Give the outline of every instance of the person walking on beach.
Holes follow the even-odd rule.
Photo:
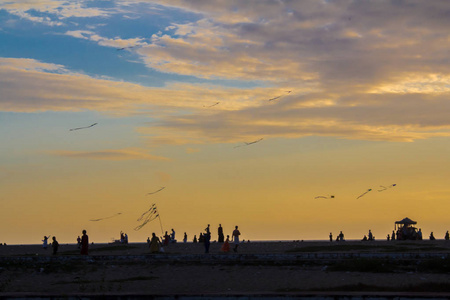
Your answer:
[[[223,229],[221,225],[222,224],[219,224],[218,231],[218,241],[219,243],[223,243],[224,242],[224,238]]]
[[[52,239],[52,243],[53,255],[56,255],[59,247],[59,243],[57,241],[55,236],[53,236]]]
[[[234,252],[238,252],[237,251],[239,244],[239,239],[240,231],[238,230],[238,226],[235,226],[235,229],[232,234],[234,243],[235,245],[233,249]]]
[[[150,252],[152,253],[156,253],[160,252],[160,244],[161,244],[159,239],[154,232],[153,234],[152,232],[152,238],[150,244]]]
[[[82,231],[81,244],[81,249],[80,254],[83,255],[88,255],[89,240],[86,230],[84,230]]]

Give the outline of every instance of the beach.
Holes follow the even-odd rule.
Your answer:
[[[210,253],[205,254],[203,244],[185,243],[174,243],[164,247],[164,253],[150,254],[147,243],[115,244],[90,244],[89,256],[80,256],[77,245],[61,243],[58,255],[52,255],[51,247],[43,250],[42,245],[13,245],[0,247],[0,293],[4,295],[241,295],[321,293],[403,293],[407,292],[444,295],[450,294],[450,267],[449,263],[450,243],[443,241],[375,241],[371,242],[351,241],[342,242],[308,241],[285,241],[281,242],[248,242],[239,244],[238,253],[221,253],[219,243],[211,243]]]

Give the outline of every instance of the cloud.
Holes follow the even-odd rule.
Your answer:
[[[94,110],[106,113],[125,114],[145,113],[153,116],[177,113],[176,109],[181,108],[208,114],[215,111],[204,107],[216,103],[219,99],[222,103],[213,109],[230,110],[238,110],[246,107],[258,105],[266,100],[268,94],[277,94],[281,92],[279,88],[238,89],[205,84],[201,85],[178,83],[174,83],[161,88],[151,88],[125,82],[95,78],[68,70],[62,65],[47,63],[31,59],[7,58],[0,58],[0,88],[3,92],[0,96],[0,111],[26,112],[49,111],[69,111]],[[147,112],[158,108],[157,112]]]
[[[85,151],[87,152],[79,151],[68,151],[62,150],[49,152],[49,154],[56,156],[71,158],[79,158],[86,159],[103,160],[117,161],[130,160],[147,160],[164,161],[168,161],[171,159],[161,156],[157,156],[150,154],[146,151],[140,149],[132,148],[128,148],[126,149],[111,150],[91,151]]]
[[[118,48],[122,48],[139,46],[146,45],[143,38],[138,38],[122,39],[118,37],[112,39],[104,37],[98,35],[94,32],[85,30],[75,30],[71,31],[68,31],[64,34],[70,36],[77,38],[89,40],[96,42],[100,45],[103,46]]]
[[[448,5],[446,1],[411,1],[401,4],[395,1],[202,1],[168,1],[152,1],[152,5],[159,4],[161,14],[174,10],[195,12],[196,18],[164,25],[165,33],[158,32],[146,39],[106,38],[93,31],[67,31],[67,35],[92,41],[104,46],[117,47],[141,43],[141,47],[133,48],[147,67],[163,72],[215,80],[215,85],[173,82],[161,88],[149,88],[125,82],[95,78],[65,70],[64,66],[43,63],[39,61],[0,59],[0,109],[5,111],[76,110],[88,109],[108,113],[148,115],[153,120],[137,130],[148,136],[150,145],[167,144],[174,145],[246,141],[262,137],[277,137],[294,138],[311,135],[319,135],[353,139],[404,141],[449,135],[450,123],[445,113],[450,107],[450,66],[448,62],[448,51],[450,47]],[[254,88],[231,88],[227,85],[219,86],[222,79],[253,83]],[[143,3],[127,2],[128,7]],[[271,102],[266,101],[277,96],[283,97]],[[220,105],[204,108],[219,101]]]
[[[106,17],[111,15],[111,11],[99,8],[88,6],[86,1],[75,1],[47,0],[45,1],[4,1],[0,2],[0,9],[4,9],[9,13],[36,23],[41,23],[50,26],[61,26],[65,24],[60,20],[73,17],[79,18],[92,17]],[[42,16],[42,14],[47,14],[47,16]]]

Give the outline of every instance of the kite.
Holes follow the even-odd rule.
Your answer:
[[[356,198],[357,199],[358,199],[366,194],[371,191],[372,191],[372,189],[368,189],[368,190]]]
[[[240,145],[233,147],[236,148],[244,146],[249,146],[249,145],[257,143],[261,141],[262,140],[264,139],[262,138],[259,139],[251,142],[245,142],[244,141],[245,145]]]
[[[330,195],[328,196],[318,196],[314,198],[317,199],[322,198],[325,199],[333,199],[336,197],[334,195]]]
[[[157,193],[165,188],[166,187],[161,187],[161,188],[153,192],[147,193],[147,195],[151,195]]]
[[[162,227],[161,219],[157,210],[156,204],[152,204],[150,208],[141,215],[137,220],[138,221],[142,221],[142,223],[134,228],[135,231],[137,231],[144,227],[145,225],[154,220],[158,218],[159,218],[161,225],[161,229],[163,232]]]
[[[270,102],[276,100],[286,95],[281,95],[270,99],[267,100]],[[293,91],[286,91],[287,93],[288,94],[292,92]]]
[[[118,48],[115,50],[120,51],[122,50],[134,48],[136,46],[130,46],[128,47]]]
[[[203,105],[203,107],[208,108],[218,105],[220,102],[217,102],[213,104],[208,106]]]
[[[383,186],[380,185],[381,189],[382,187],[383,189],[377,191],[380,192],[384,191],[388,189],[396,186],[396,184],[393,184],[388,186],[387,187]]]
[[[93,124],[88,126],[76,128],[75,128],[68,130],[71,131],[83,129],[90,128],[98,124],[99,123],[95,123]]]
[[[116,214],[115,214],[111,216],[103,218],[97,219],[92,219],[89,221],[93,221],[94,222],[103,220],[112,218],[122,214],[123,213],[118,213]]]

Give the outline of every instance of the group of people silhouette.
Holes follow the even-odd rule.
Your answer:
[[[164,236],[160,238],[156,236],[156,234],[152,232],[152,239],[148,238],[147,241],[149,245],[151,253],[157,253],[164,252],[164,247],[169,245],[171,243],[176,243],[175,232],[173,228],[170,236],[167,231],[166,231]],[[218,238],[218,242],[223,244],[221,248],[221,252],[230,252],[230,243],[234,243],[233,251],[237,252],[240,241],[239,237],[241,234],[237,225],[232,233],[232,240],[230,240],[230,235],[227,235],[226,240],[224,237],[223,228],[220,223],[217,230]],[[204,245],[205,253],[209,253],[210,246],[211,242],[211,233],[210,224],[203,230],[205,231],[200,233],[199,238],[194,234],[193,243],[203,243]],[[187,232],[184,233],[183,243],[187,243]]]

